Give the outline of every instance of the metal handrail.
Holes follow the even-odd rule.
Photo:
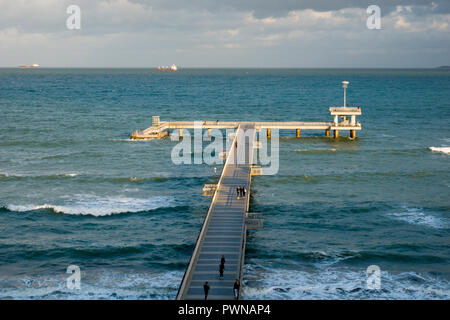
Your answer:
[[[241,245],[243,246],[241,247],[242,253],[239,259],[241,259],[240,264],[239,283],[242,287],[243,272],[244,270],[245,254],[246,240],[246,236],[245,234],[247,230],[247,227],[245,222],[244,222],[242,231],[244,235],[244,240]],[[249,174],[247,183],[248,187],[247,195],[246,212],[248,212],[250,200],[251,188],[251,167],[253,164],[253,155],[254,151],[253,147],[248,149],[250,154],[251,152],[251,157],[249,154],[249,166],[250,174]],[[255,140],[255,136],[256,132],[254,132],[253,141]],[[240,299],[240,292],[238,298]]]

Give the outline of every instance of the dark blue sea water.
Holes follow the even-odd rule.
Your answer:
[[[323,132],[302,132],[302,139],[295,139],[295,132],[282,132],[280,140],[280,169],[277,175],[253,177],[251,211],[264,213],[264,229],[248,231],[243,299],[450,299],[450,154],[428,149],[450,147],[450,72],[446,70],[216,69],[186,69],[171,73],[142,69],[0,69],[0,298],[33,299],[173,299],[191,254],[210,200],[202,195],[202,185],[214,179],[213,165],[174,165],[169,157],[175,142],[169,140],[132,141],[127,138],[134,129],[150,127],[152,114],[164,120],[274,120],[331,121],[328,106],[342,104],[341,80],[349,80],[348,105],[362,106],[362,130],[354,142],[343,136],[337,141],[325,138]],[[81,268],[81,291],[66,288],[66,268],[73,263]],[[381,290],[368,290],[366,268],[376,264],[381,270]]]

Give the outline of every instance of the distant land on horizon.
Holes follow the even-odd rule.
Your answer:
[[[269,66],[261,67],[219,67],[221,66],[208,67],[194,66],[184,67],[180,66],[179,69],[450,69],[450,65],[441,65],[443,66],[431,67],[267,67]],[[50,69],[157,69],[157,67],[150,66],[142,67],[138,67],[116,66],[112,67],[108,66],[88,67],[82,67],[50,66],[39,66],[39,68],[32,68],[35,69],[43,69],[41,68]],[[0,68],[4,69],[15,68],[20,68],[20,66],[0,66]]]

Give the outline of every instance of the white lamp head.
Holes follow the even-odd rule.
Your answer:
[[[348,87],[349,81],[342,81],[342,85],[344,89]]]

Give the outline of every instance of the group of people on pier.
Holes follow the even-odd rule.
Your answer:
[[[237,196],[238,200],[240,197],[245,197],[245,196],[247,192],[246,188],[243,186],[238,186],[236,189]]]
[[[238,279],[236,279],[234,284],[233,287],[233,291],[235,300],[238,300],[239,297],[240,283]],[[219,267],[219,279],[223,279],[224,272],[225,266],[225,258],[222,254],[221,261]],[[207,300],[208,295],[210,288],[208,281],[207,280],[203,286],[204,290],[205,300]]]

